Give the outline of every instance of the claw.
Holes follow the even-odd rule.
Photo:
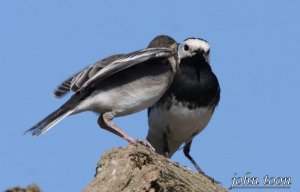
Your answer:
[[[153,151],[155,151],[155,148],[146,140],[137,140],[137,144],[138,143],[152,150]]]
[[[213,184],[222,184],[220,182],[209,176],[204,173],[199,173],[201,174],[208,178]]]

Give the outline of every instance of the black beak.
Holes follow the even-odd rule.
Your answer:
[[[199,49],[195,51],[197,52],[195,53],[203,55],[204,54],[204,50],[203,49]]]

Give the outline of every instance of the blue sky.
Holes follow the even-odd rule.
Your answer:
[[[170,1],[86,1],[72,0],[62,1],[55,0],[49,1],[17,1],[1,0],[0,5],[0,62],[1,70],[0,81],[2,85],[0,97],[1,106],[0,137],[0,190],[17,185],[25,186],[31,183],[36,183],[45,191],[79,191],[93,179],[96,164],[101,154],[113,147],[126,145],[126,142],[108,132],[98,128],[96,115],[88,112],[67,118],[41,137],[33,138],[29,135],[23,136],[23,132],[62,104],[67,99],[59,100],[53,98],[52,92],[59,83],[78,70],[108,55],[133,51],[145,47],[154,36],[161,34],[170,35],[179,42],[188,37],[202,37],[211,43],[211,65],[219,79],[222,91],[220,104],[207,128],[194,139],[191,154],[206,173],[221,182],[226,187],[231,186],[231,179],[235,173],[242,177],[248,170],[253,177],[258,177],[262,180],[265,175],[292,178],[292,188],[285,191],[295,191],[300,189],[299,125],[300,67],[300,24],[299,1],[268,0],[238,1]],[[147,132],[147,121],[146,110],[136,114],[115,119],[116,123],[135,138],[144,138]],[[194,169],[180,150],[172,159]]]

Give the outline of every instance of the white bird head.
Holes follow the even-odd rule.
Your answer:
[[[206,40],[198,38],[188,38],[178,45],[178,53],[179,59],[181,59],[196,56],[194,55],[200,54],[205,57],[206,61],[209,62],[210,45],[209,44]]]

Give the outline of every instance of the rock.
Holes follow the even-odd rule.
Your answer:
[[[166,192],[170,191],[175,192],[223,192],[228,191],[220,185],[212,182],[205,175],[201,175],[192,171],[189,169],[172,162],[168,159],[141,145],[137,146],[130,145],[126,147],[114,148],[103,155],[97,166],[95,178],[82,190],[85,192],[143,192]]]

